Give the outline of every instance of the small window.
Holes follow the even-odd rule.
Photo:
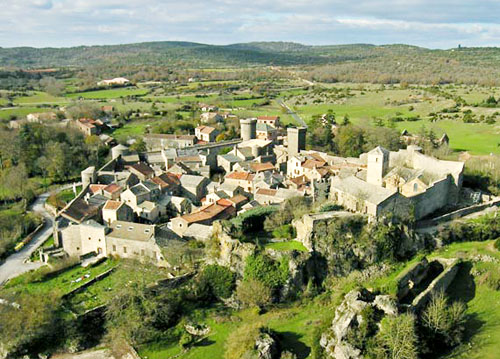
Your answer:
[[[414,183],[413,190],[415,192],[419,191],[418,190],[418,184],[416,183]]]
[[[80,247],[75,248],[78,250],[80,250]]]
[[[150,229],[145,229],[144,232],[146,233],[150,233]]]
[[[114,252],[116,252],[116,245],[113,245],[112,247]]]
[[[119,229],[123,226],[120,224],[119,224],[115,227],[118,229]]]
[[[127,253],[127,247],[124,246],[123,249],[123,253]]]
[[[130,231],[134,230],[133,229],[132,225],[131,227],[130,225],[127,230]]]
[[[141,256],[145,256],[145,250],[143,249],[141,249]]]
[[[88,240],[91,240],[91,237],[88,237]]]

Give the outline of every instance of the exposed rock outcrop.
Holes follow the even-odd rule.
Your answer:
[[[270,333],[266,332],[262,332],[257,339],[255,344],[255,348],[258,354],[258,359],[278,359],[280,354],[279,349],[279,345],[275,337]]]
[[[346,294],[342,303],[336,310],[332,325],[328,331],[323,334],[320,341],[320,345],[324,348],[328,357],[339,359],[359,359],[363,358],[360,350],[356,348],[346,340],[349,330],[359,325],[364,320],[361,314],[364,309],[369,306],[382,311],[387,315],[398,315],[397,303],[390,296],[384,295],[380,295],[376,296],[366,290],[354,290]]]

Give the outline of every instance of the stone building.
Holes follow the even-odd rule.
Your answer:
[[[451,206],[457,203],[462,185],[463,178],[464,162],[439,160],[421,153],[421,149],[416,146],[408,146],[407,149],[391,152],[379,147],[359,157],[367,163],[366,172],[362,171],[346,176],[337,176],[332,178],[331,183],[330,196],[339,204],[352,211],[363,213],[376,217],[389,213],[399,216],[411,216],[418,220],[446,206]]]
[[[60,239],[63,248],[69,256],[78,257],[93,253],[104,256],[117,256],[123,258],[142,260],[150,260],[158,265],[163,266],[167,265],[156,239],[157,230],[155,226],[122,221],[114,221],[108,226],[90,220],[78,225],[70,225],[62,230]]]

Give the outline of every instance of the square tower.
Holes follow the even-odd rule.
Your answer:
[[[389,161],[389,151],[384,148],[378,145],[376,148],[367,153],[367,182],[375,185],[382,186],[383,184],[383,178],[387,172]]]
[[[289,127],[287,130],[288,152],[289,157],[293,156],[298,155],[301,150],[305,150],[306,146],[306,133],[307,129],[304,127],[293,128]]]

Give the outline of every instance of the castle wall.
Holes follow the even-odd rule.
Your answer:
[[[415,219],[420,219],[426,216],[447,205],[450,189],[452,186],[452,180],[451,175],[432,184],[425,192],[409,198],[414,208]]]

